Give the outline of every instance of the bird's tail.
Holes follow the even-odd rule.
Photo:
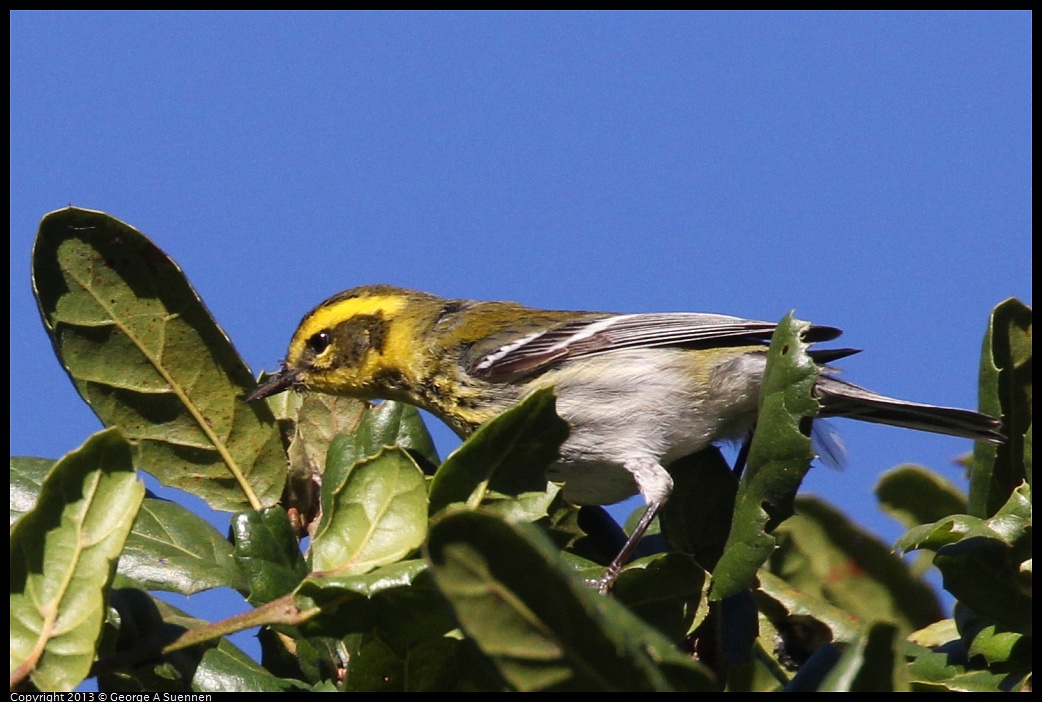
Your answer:
[[[872,422],[962,437],[992,443],[1001,443],[1005,440],[999,420],[975,411],[916,403],[883,396],[829,375],[822,374],[816,385],[816,393],[822,407],[821,416],[841,416]]]

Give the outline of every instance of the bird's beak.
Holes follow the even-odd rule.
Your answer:
[[[251,402],[265,398],[277,394],[293,387],[298,383],[299,372],[284,366],[279,372],[269,378],[255,389],[245,398],[247,402]]]

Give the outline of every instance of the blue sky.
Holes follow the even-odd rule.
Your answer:
[[[794,307],[801,318],[845,329],[842,342],[865,352],[843,362],[849,380],[897,397],[973,408],[980,342],[990,308],[1011,295],[1031,303],[1031,15],[1026,13],[552,13],[17,13],[11,14],[11,372],[11,454],[57,458],[101,427],[57,364],[38,316],[28,277],[32,237],[43,214],[69,204],[106,211],[140,229],[178,261],[254,372],[275,367],[301,314],[334,292],[365,283],[389,283],[455,297],[514,300],[541,307],[622,311],[701,310],[776,321]],[[876,509],[871,490],[880,472],[902,462],[923,462],[962,483],[953,459],[971,448],[962,440],[835,419],[850,454],[845,471],[813,470],[804,488],[832,500],[890,541],[902,531]],[[447,432],[438,430],[443,453],[453,445]]]

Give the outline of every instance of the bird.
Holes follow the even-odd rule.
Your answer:
[[[767,360],[767,348],[777,324],[717,314],[684,312],[634,313],[541,310],[510,302],[451,299],[388,285],[366,285],[333,295],[306,314],[295,331],[280,369],[245,398],[252,402],[291,389],[360,398],[404,401],[434,414],[462,438],[537,390],[552,386],[557,397],[556,411],[571,427],[557,460],[547,471],[547,479],[563,482],[563,497],[574,504],[613,504],[640,493],[648,509],[597,585],[603,593],[609,590],[649,525],[669,498],[674,484],[666,466],[718,442],[747,438],[756,422],[760,389]],[[840,379],[829,363],[858,352],[854,349],[810,349],[809,354],[821,369],[813,390],[823,417],[837,416],[996,443],[1003,441],[1000,421],[975,411],[906,401],[882,395]],[[812,325],[804,333],[804,342],[832,341],[842,333],[835,327]]]

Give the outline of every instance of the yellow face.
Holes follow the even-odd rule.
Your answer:
[[[392,288],[377,287],[351,290],[329,299],[310,312],[301,322],[290,343],[284,372],[293,374],[293,383],[316,391],[367,398],[394,396],[397,390],[407,388],[413,379],[404,377],[402,369],[413,367],[404,362],[413,352],[408,326],[401,323],[400,311],[409,303],[407,296]]]

